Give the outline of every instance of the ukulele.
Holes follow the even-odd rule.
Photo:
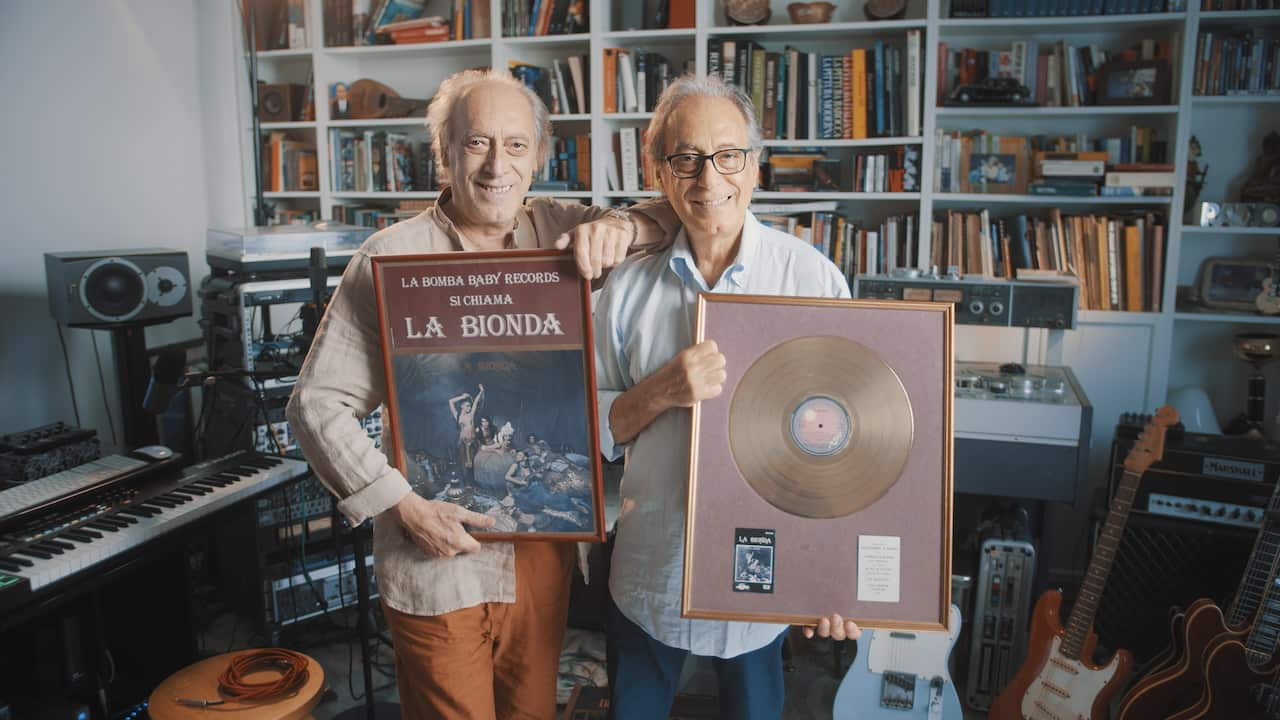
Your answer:
[[[1209,647],[1219,642],[1219,638],[1229,636],[1238,640],[1245,638],[1267,588],[1269,576],[1280,550],[1280,523],[1271,522],[1272,514],[1280,511],[1280,484],[1271,497],[1245,573],[1226,615],[1209,599],[1197,599],[1184,614],[1182,625],[1173,641],[1182,650],[1168,665],[1149,674],[1131,688],[1123,698],[1117,720],[1141,720],[1167,717],[1198,702],[1204,690],[1204,660]]]
[[[1065,629],[1060,624],[1061,591],[1049,590],[1040,597],[1032,614],[1027,656],[1022,666],[993,703],[989,715],[990,720],[1105,720],[1112,697],[1123,687],[1132,666],[1132,657],[1128,650],[1118,650],[1107,663],[1096,665],[1092,661],[1097,639],[1093,623],[1141,476],[1163,456],[1166,431],[1178,422],[1178,411],[1166,405],[1157,411],[1125,458],[1123,474]]]

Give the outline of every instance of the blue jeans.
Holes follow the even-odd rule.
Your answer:
[[[656,640],[622,614],[610,597],[607,622],[608,652],[608,678],[611,691],[609,720],[662,720],[669,716],[688,651],[668,646]],[[786,636],[784,631],[773,641],[760,649],[728,659],[714,658],[713,664],[719,683],[720,717],[726,720],[780,720],[785,700],[781,649]]]

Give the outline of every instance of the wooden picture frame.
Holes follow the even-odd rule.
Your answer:
[[[682,616],[690,618],[806,624],[836,612],[864,627],[932,631],[947,630],[950,623],[954,305],[948,303],[798,298],[703,293],[697,305],[696,341],[715,340],[727,359],[724,393],[693,406]]]
[[[387,411],[392,443],[390,457],[418,493],[428,499],[452,502],[496,518],[492,530],[471,530],[479,540],[603,541],[605,532],[589,285],[579,274],[571,253],[545,250],[373,256],[372,263],[387,390]]]
[[[1107,63],[1099,69],[1096,99],[1097,105],[1166,105],[1171,103],[1171,73],[1168,61],[1163,59],[1153,59],[1140,61],[1115,61]]]

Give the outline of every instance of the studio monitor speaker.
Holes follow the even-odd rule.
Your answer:
[[[258,108],[259,120],[263,122],[289,122],[301,119],[303,109],[302,105],[305,93],[305,86],[299,84],[279,83],[271,84],[259,83]]]
[[[166,322],[192,313],[188,258],[185,252],[166,248],[45,253],[47,287],[53,316],[58,323],[65,326],[98,328],[125,325],[145,325]]]

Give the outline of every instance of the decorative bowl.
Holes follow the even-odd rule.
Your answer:
[[[832,3],[823,1],[824,2],[795,2],[788,4],[787,9],[792,22],[796,24],[812,24],[829,22],[836,6]]]

